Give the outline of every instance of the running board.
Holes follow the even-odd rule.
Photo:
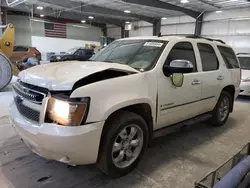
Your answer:
[[[181,128],[187,126],[195,124],[195,123],[204,121],[212,117],[212,115],[207,113],[206,114],[200,115],[195,117],[188,120],[183,121],[179,123],[171,125],[161,129],[154,131],[153,137],[155,138],[159,137],[164,136],[177,131]]]

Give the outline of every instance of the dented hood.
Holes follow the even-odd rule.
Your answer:
[[[19,76],[21,81],[30,84],[56,91],[57,90],[71,90],[75,82],[94,73],[110,69],[113,70],[123,71],[133,73],[140,72],[128,66],[116,63],[107,63],[101,62],[85,61],[86,62],[73,61],[67,62],[52,63],[33,67],[24,71],[20,72]]]

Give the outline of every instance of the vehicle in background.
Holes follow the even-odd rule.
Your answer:
[[[28,58],[32,57],[37,59],[38,64],[40,64],[41,58],[41,53],[34,47],[25,46],[17,45],[18,46],[14,46],[12,56],[10,57],[10,61],[13,63],[18,63],[16,62],[20,63],[20,62],[22,63],[27,61],[28,59]]]
[[[38,66],[22,71],[19,75],[20,81],[13,84],[14,102],[10,108],[10,115],[13,126],[21,137],[26,145],[35,153],[46,158],[55,160],[72,165],[78,165],[96,163],[101,170],[113,177],[117,177],[127,174],[136,167],[153,137],[177,128],[199,121],[210,118],[210,125],[217,126],[224,125],[233,109],[234,101],[240,90],[240,68],[238,60],[232,48],[221,41],[193,36],[152,36],[120,39],[113,42],[90,59],[91,61],[82,62],[74,61],[70,63],[66,62]]]
[[[70,53],[64,54],[52,55],[50,58],[50,62],[54,62],[67,61],[71,61],[75,60],[82,61],[86,61],[94,55],[94,49],[80,48],[73,48],[68,52]]]
[[[241,80],[240,91],[239,95],[250,96],[250,53],[241,53],[237,54],[237,56],[239,60],[242,72]]]

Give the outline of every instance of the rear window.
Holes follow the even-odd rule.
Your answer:
[[[240,67],[238,63],[237,58],[233,50],[232,49],[232,48],[225,47],[221,46],[218,46],[218,48],[221,54],[228,69],[240,68],[238,67]]]
[[[30,49],[28,47],[20,46],[14,46],[14,47],[13,51],[18,52],[26,52]]]
[[[250,70],[250,57],[238,57],[238,60],[239,58],[241,68],[246,70]]]

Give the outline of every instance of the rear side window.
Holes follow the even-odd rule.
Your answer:
[[[195,55],[192,44],[189,42],[180,42],[176,44],[175,45],[170,52],[165,63],[165,64],[169,65],[173,60],[186,60],[190,61],[193,65],[194,67],[193,72],[197,72],[196,62]]]
[[[26,52],[30,49],[27,47],[19,46],[15,46],[13,51],[18,52]]]
[[[218,48],[221,54],[228,69],[230,69],[239,68],[239,64],[238,63],[237,58],[233,50],[232,49],[232,48],[225,47],[221,46],[218,46]]]
[[[217,57],[213,48],[211,45],[203,43],[198,43],[198,48],[200,53],[202,65],[203,71],[210,71],[217,70],[219,67],[219,65]]]

